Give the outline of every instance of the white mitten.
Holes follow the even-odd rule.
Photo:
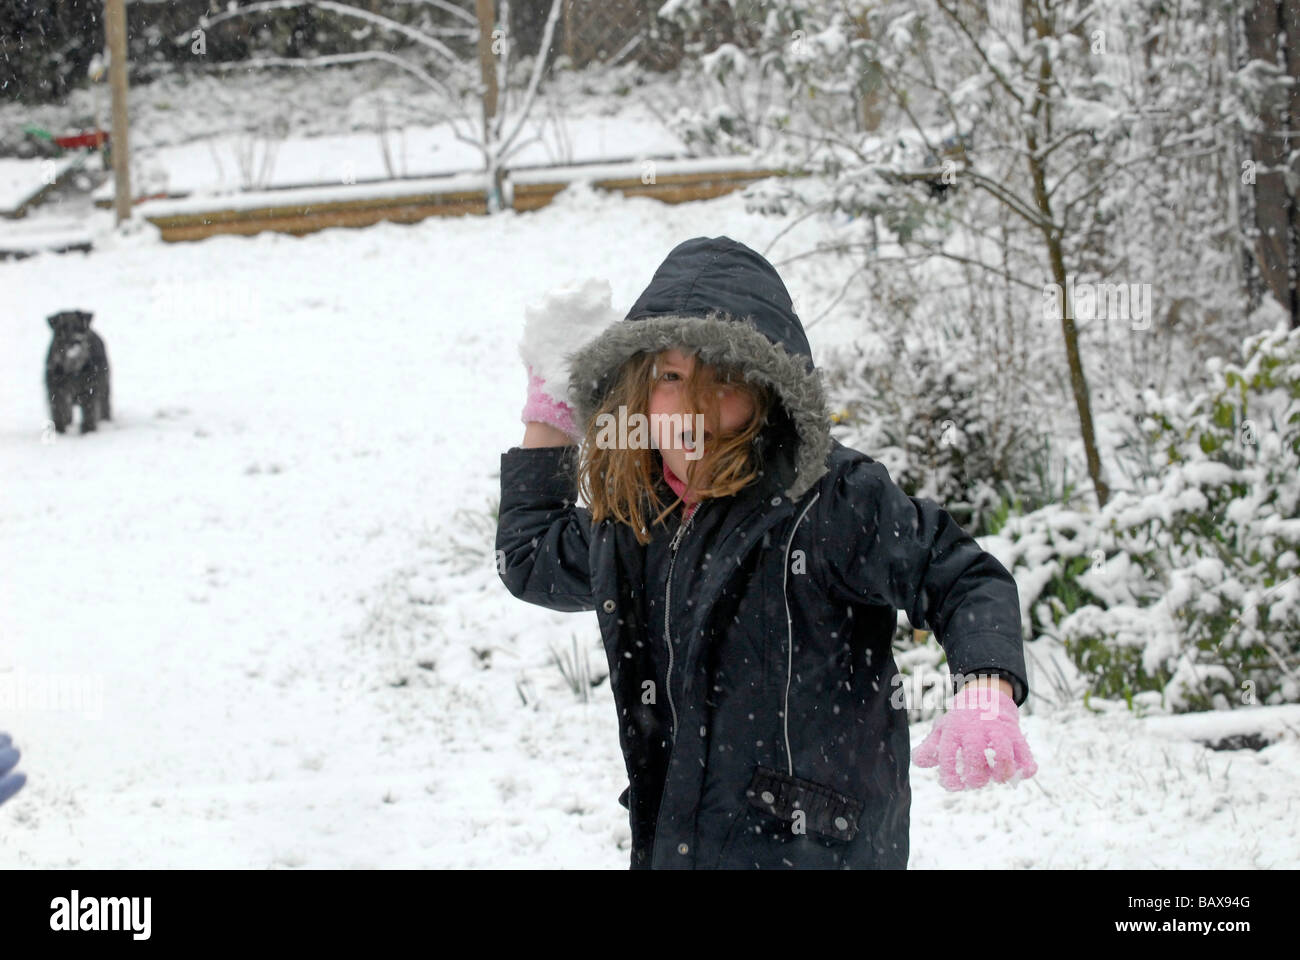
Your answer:
[[[571,355],[622,317],[611,307],[612,291],[608,281],[592,279],[575,286],[558,288],[547,293],[539,303],[525,308],[526,321],[519,351],[529,374],[528,400],[521,414],[521,422],[539,421],[551,424],[578,441],[584,432],[574,422],[572,409],[567,402]]]

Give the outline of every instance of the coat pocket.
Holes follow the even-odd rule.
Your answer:
[[[777,770],[760,766],[755,771],[746,792],[746,805],[736,816],[720,851],[716,866],[721,869],[786,868],[813,869],[842,869],[861,858],[863,843],[870,845],[869,831],[859,830],[865,804],[856,798],[842,794],[825,785],[787,775]]]
[[[777,770],[759,765],[756,770],[746,791],[746,797],[751,807],[787,823],[787,827],[793,834],[801,820],[805,832],[833,841],[851,842],[856,838],[865,804],[860,800],[838,792],[822,784],[788,775]]]

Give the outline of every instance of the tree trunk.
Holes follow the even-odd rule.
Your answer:
[[[1090,401],[1090,394],[1080,354],[1072,300],[1068,295],[1067,275],[1060,236],[1048,229],[1044,234],[1053,278],[1061,292],[1061,326],[1072,390],[1078,415],[1088,471],[1093,483],[1099,507],[1105,507],[1109,497],[1109,488],[1103,477],[1096,441]],[[1034,179],[1035,202],[1040,212],[1050,220],[1051,213],[1041,166],[1031,159],[1031,174]],[[1028,146],[1032,153],[1038,148],[1032,143]]]
[[[1286,149],[1293,188],[1289,197],[1289,226],[1291,316],[1292,328],[1300,328],[1300,189],[1293,187],[1300,182],[1300,0],[1282,0],[1282,26],[1287,38],[1287,45],[1283,52],[1286,59],[1286,67],[1291,83],[1288,105]]]
[[[572,68],[574,55],[573,32],[572,0],[564,0],[562,23],[564,52]]]
[[[883,84],[876,78],[861,91],[856,110],[859,131],[874,132],[879,128],[884,119],[885,104]],[[869,40],[873,38],[868,15],[864,12],[852,18],[856,29],[855,36],[859,39]]]
[[[496,23],[495,0],[476,0],[476,11],[479,24],[478,48],[481,76],[484,90],[482,102],[483,144],[488,157],[487,167],[488,185],[487,209],[489,213],[497,213],[501,208],[501,182],[500,159],[496,153],[498,145],[491,131],[497,110],[498,93],[493,33]]]
[[[1104,479],[1095,437],[1089,390],[1080,354],[1073,304],[1068,294],[1067,275],[1060,233],[1053,217],[1043,161],[1038,155],[1038,137],[1032,129],[1026,132],[1029,171],[1032,180],[1035,206],[1045,222],[1042,231],[1054,280],[1061,292],[1061,325],[1072,391],[1076,405],[1088,471],[1093,484],[1099,507],[1104,507],[1109,497],[1109,488]],[[1048,54],[1041,52],[1038,82],[1039,108],[1050,102],[1053,77]],[[1044,39],[1051,35],[1049,27],[1043,16],[1032,17],[1038,38]]]
[[[492,34],[496,24],[495,0],[476,0],[476,10],[480,32],[478,46],[481,76],[485,89],[483,100],[483,114],[485,126],[495,115],[497,108],[497,88],[495,58],[492,48],[493,39]]]
[[[1255,163],[1255,255],[1265,287],[1290,314],[1292,327],[1300,326],[1300,294],[1296,289],[1300,268],[1300,217],[1295,198],[1288,192],[1284,169],[1300,141],[1291,131],[1300,123],[1300,91],[1293,87],[1289,95],[1276,88],[1267,96],[1259,118],[1262,127],[1250,140]],[[1300,28],[1300,0],[1254,0],[1245,6],[1244,29],[1249,58],[1280,67],[1300,84],[1300,54],[1296,49]],[[1278,37],[1285,29],[1290,49],[1279,50]]]

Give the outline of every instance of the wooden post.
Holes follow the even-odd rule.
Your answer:
[[[130,218],[132,205],[129,161],[127,90],[127,36],[125,0],[106,0],[106,37],[110,55],[109,78],[111,89],[111,145],[115,182],[115,207],[117,224]]]
[[[492,49],[492,32],[495,26],[495,0],[476,0],[476,9],[480,32],[478,47],[482,80],[485,87],[483,102],[483,112],[485,131],[488,123],[496,114],[498,94],[495,59]]]

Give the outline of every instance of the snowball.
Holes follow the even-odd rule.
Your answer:
[[[567,392],[571,355],[622,317],[611,305],[612,292],[608,280],[589,279],[579,284],[550,290],[539,303],[525,307],[526,322],[520,349],[521,357],[552,391]]]

